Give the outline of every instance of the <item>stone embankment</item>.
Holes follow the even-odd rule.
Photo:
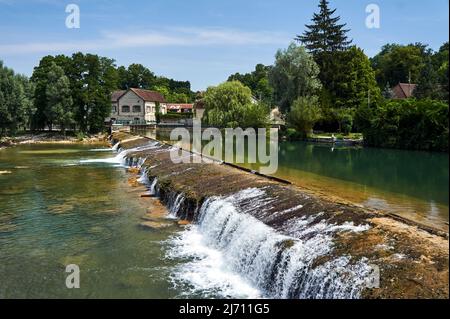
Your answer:
[[[268,296],[287,297],[305,296],[304,291],[310,291],[307,297],[409,298],[449,298],[448,272],[449,250],[448,234],[384,213],[368,210],[360,206],[325,198],[294,186],[269,179],[222,164],[174,164],[170,158],[171,147],[148,139],[120,132],[113,134],[112,139],[124,153],[128,165],[138,167],[145,174],[155,193],[179,219],[195,223],[204,222],[205,215],[217,210],[218,216],[231,216],[223,221],[224,227],[216,236],[222,246],[227,244],[223,237],[230,227],[230,220],[236,216],[229,213],[231,209],[249,216],[269,227],[271,236],[279,238],[272,258],[275,259],[264,280],[263,288],[268,292]],[[379,287],[364,286],[360,283],[369,266],[374,265],[379,271]],[[296,266],[296,274],[289,274],[293,258],[299,258],[303,266]],[[266,245],[269,239],[256,237],[253,246]],[[255,252],[255,256],[246,257],[245,262],[252,264],[252,258],[260,258],[257,252],[267,248],[260,246]],[[329,272],[343,268],[341,272],[332,276]],[[356,292],[352,291],[355,286],[362,287]],[[280,283],[284,289],[271,283]],[[314,285],[321,286],[320,290],[314,289]],[[223,199],[219,206],[217,199]],[[254,231],[250,225],[248,232]],[[333,284],[338,288],[330,289]],[[351,275],[344,270],[351,270]]]

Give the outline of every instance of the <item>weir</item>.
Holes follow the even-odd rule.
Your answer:
[[[171,147],[145,138],[134,137],[126,133],[114,133],[112,138],[121,152],[117,158],[122,158],[122,164],[141,168],[141,181],[148,185],[150,193],[158,196],[168,208],[172,217],[192,221],[210,248],[220,250],[228,267],[263,292],[263,297],[280,298],[448,298],[448,235],[431,231],[409,223],[405,223],[386,214],[368,210],[358,206],[325,198],[301,189],[217,163],[213,164],[173,163],[170,159]]]

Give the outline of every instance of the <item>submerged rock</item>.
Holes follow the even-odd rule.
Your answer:
[[[154,221],[147,221],[139,224],[139,226],[144,228],[147,229],[155,230],[164,229],[173,226],[173,224],[169,223],[160,222]]]
[[[140,169],[138,168],[130,167],[132,168],[128,168],[127,171],[130,173],[134,174],[138,174],[140,173]]]
[[[190,222],[186,220],[180,220],[179,222],[178,220],[178,225],[181,226],[186,226],[191,225],[191,222]]]

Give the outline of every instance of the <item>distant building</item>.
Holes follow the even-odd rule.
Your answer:
[[[167,103],[166,106],[167,106],[167,110],[168,112],[183,113],[193,113],[194,108],[194,104],[181,104],[171,103]]]
[[[417,86],[417,84],[401,83],[398,84],[398,85],[393,88],[392,89],[392,98],[395,99],[406,99],[412,97]]]
[[[131,88],[127,90],[116,91],[112,93],[111,100],[112,107],[111,110],[111,115],[104,121],[120,124],[124,124],[143,123],[147,124],[156,123],[157,106],[159,105],[160,113],[165,114],[167,113],[167,106],[164,97],[158,92],[148,90]]]

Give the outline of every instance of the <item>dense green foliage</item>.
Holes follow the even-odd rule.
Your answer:
[[[16,75],[0,63],[0,134],[13,134],[19,130],[27,129],[38,130],[58,127],[64,134],[67,129],[75,130],[83,134],[100,132],[104,129],[104,120],[110,115],[111,105],[111,94],[114,90],[134,87],[154,90],[162,93],[169,102],[189,103],[194,99],[194,94],[190,89],[190,83],[156,76],[149,70],[140,64],[132,64],[127,69],[123,67],[117,68],[114,60],[96,55],[90,54],[76,53],[71,56],[60,55],[43,57],[34,69],[33,74],[29,81],[25,76]]]
[[[371,109],[367,108],[359,110],[357,115],[359,119],[359,127],[363,133],[366,144],[370,146],[424,150],[429,150],[448,151],[449,124],[448,121],[449,109],[446,103],[430,100],[420,100],[410,99],[408,100],[392,100],[376,108]]]
[[[251,127],[258,128],[267,126],[268,120],[269,108],[264,103],[260,102],[254,103],[252,100],[252,93],[250,89],[238,81],[230,81],[217,86],[208,88],[204,95],[203,100],[205,107],[205,112],[203,120],[206,124],[211,126],[233,128],[240,127],[244,128]]]
[[[243,84],[251,89],[253,96],[259,100],[269,103],[273,102],[272,101],[273,95],[273,90],[269,83],[269,73],[272,67],[268,66],[264,66],[263,64],[258,64],[253,72],[245,74],[236,73],[228,78],[228,81],[239,81]]]
[[[311,55],[306,52],[305,48],[292,43],[286,50],[279,50],[276,55],[276,60],[274,65],[269,74],[269,79],[274,91],[274,98],[276,102],[281,108],[282,112],[288,113],[294,101],[300,97],[306,97],[316,95],[321,89],[321,84],[318,78],[319,69]]]
[[[74,128],[85,133],[90,132],[94,133],[103,130],[104,124],[104,119],[109,116],[111,107],[110,97],[113,90],[117,88],[118,82],[118,78],[114,62],[112,59],[90,54],[77,53],[69,57],[61,55],[55,57],[51,56],[44,57],[34,71],[31,80],[36,84],[36,88],[34,96],[34,103],[36,111],[33,117],[32,129],[42,129],[46,126],[52,127],[53,123],[60,125],[62,130],[69,123],[76,124]],[[58,86],[48,74],[55,71],[54,65],[56,65],[63,70],[62,82],[66,83],[66,78],[68,79],[70,100],[67,98],[58,103],[72,104],[72,106],[66,105],[62,105],[55,108],[50,104],[54,103],[49,98],[49,91],[52,92],[54,85]],[[51,112],[52,108],[55,111],[61,108],[70,112],[64,121],[56,120],[59,117]],[[65,87],[57,87],[61,89],[67,90]]]
[[[74,117],[73,100],[71,94],[69,78],[64,74],[64,70],[54,63],[52,63],[47,74],[46,89],[45,93],[46,97],[45,109],[43,111],[50,126],[56,124],[61,127],[61,131],[65,134],[66,129],[75,123]]]
[[[28,80],[25,76],[17,75],[11,70],[3,66],[3,62],[0,60],[0,136],[8,134],[13,135],[20,129],[28,125],[31,119],[31,115],[34,113],[32,101],[32,96],[34,89],[33,85]]]
[[[288,122],[291,127],[296,129],[303,137],[305,137],[312,132],[314,125],[317,121],[321,119],[321,112],[317,96],[304,96],[298,98],[294,101],[290,112],[288,116]]]
[[[434,52],[425,45],[421,43],[409,44],[410,45],[388,44],[382,47],[382,51],[371,59],[372,66],[375,71],[378,84],[386,92],[391,88],[399,83],[413,83],[418,84],[415,94],[417,98],[429,98],[448,101],[448,69],[449,47],[448,42],[442,46],[438,52]]]

